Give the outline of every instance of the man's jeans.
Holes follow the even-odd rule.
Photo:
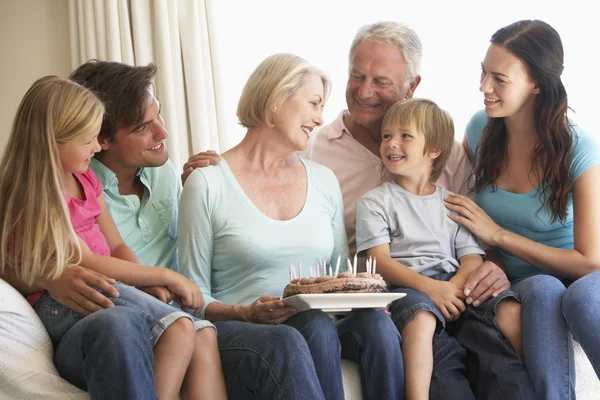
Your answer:
[[[344,395],[341,374],[340,357],[358,362],[362,393],[364,400],[374,400],[401,399],[405,397],[403,367],[399,334],[388,315],[380,310],[365,310],[354,313],[336,322],[320,310],[308,310],[292,317],[285,323],[296,328],[302,335],[308,344],[319,380],[326,399],[343,399]]]

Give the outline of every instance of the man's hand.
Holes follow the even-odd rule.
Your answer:
[[[112,285],[116,281],[92,270],[79,266],[74,266],[65,269],[62,275],[58,278],[54,280],[48,280],[45,287],[53,298],[63,305],[72,309],[76,312],[84,315],[88,315],[96,311],[114,307],[114,303],[103,294],[93,288],[96,288],[112,297],[119,297],[119,292]]]
[[[467,304],[471,304],[476,307],[485,302],[492,297],[496,297],[500,293],[510,287],[510,283],[504,271],[497,265],[493,262],[485,260],[481,266],[469,274],[463,289],[466,299]]]
[[[174,300],[175,294],[165,287],[163,286],[153,286],[151,287],[139,287],[138,289],[147,293],[158,299],[163,302],[168,304]]]
[[[208,150],[208,151],[197,154],[190,157],[188,161],[184,164],[183,168],[183,172],[181,175],[182,184],[185,184],[185,181],[195,168],[199,168],[204,167],[211,165],[217,165],[220,160],[219,154],[212,150]]]

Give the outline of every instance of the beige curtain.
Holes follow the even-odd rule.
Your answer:
[[[132,65],[144,65],[154,61],[159,67],[155,81],[157,96],[162,105],[162,114],[170,134],[167,140],[171,160],[179,171],[191,154],[208,149],[220,150],[220,142],[209,36],[209,26],[205,0],[69,0],[71,49],[73,69],[90,59],[96,58],[102,60],[123,62]]]

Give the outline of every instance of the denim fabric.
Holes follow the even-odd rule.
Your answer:
[[[459,325],[454,337],[459,345],[466,350],[466,357],[464,363],[466,367],[466,375],[476,399],[485,400],[525,400],[536,399],[536,395],[523,361],[516,353],[511,345],[498,330],[476,319],[466,319]],[[464,398],[457,394],[453,396],[449,395],[441,398],[458,400]],[[437,372],[434,365],[434,376]],[[435,359],[440,358],[437,354]]]
[[[596,373],[600,378],[600,297],[598,293],[600,286],[600,272],[594,272],[579,279],[570,285],[563,296],[562,307],[562,312],[566,320],[568,326],[590,360]]]
[[[406,293],[406,296],[394,302],[390,305],[390,309],[394,323],[400,332],[401,332],[409,321],[420,311],[429,311],[437,317],[439,327],[435,330],[438,334],[447,327],[447,322],[440,311],[429,297],[425,294],[409,288],[399,288],[394,290],[398,292]],[[461,315],[461,319],[468,318],[475,318],[499,330],[496,321],[496,306],[503,300],[507,298],[512,298],[518,301],[519,299],[517,294],[510,290],[505,290],[496,297],[490,299],[483,304],[477,307],[467,304],[465,312]],[[445,273],[430,276],[430,278],[442,281],[449,281],[456,273]]]
[[[320,400],[324,397],[306,341],[296,329],[286,325],[264,325],[233,321],[214,322],[218,330],[218,343],[227,389],[228,398],[232,400],[264,399],[291,400],[309,399]]]
[[[388,315],[380,310],[365,310],[354,313],[336,322],[326,314],[319,310],[310,310],[299,313],[285,323],[296,328],[306,340],[326,399],[343,399],[344,395],[341,374],[340,357],[358,362],[361,379],[361,388],[364,399],[403,399],[405,395],[404,390],[404,380],[400,336]]]
[[[153,371],[153,339],[148,329],[147,322],[136,310],[125,307],[116,307],[96,312],[78,322],[63,335],[54,353],[54,363],[61,376],[81,389],[88,391],[91,400],[157,400]]]
[[[198,330],[208,327],[214,327],[210,322],[198,319],[170,305],[164,303],[150,295],[131,286],[118,282],[113,285],[119,292],[119,297],[115,298],[109,297],[116,307],[126,307],[134,309],[146,320],[148,332],[152,334],[154,345],[166,329],[179,318],[190,318]],[[77,323],[86,317],[57,302],[46,291],[34,306],[36,312],[44,324],[55,347],[60,341],[62,336]]]
[[[389,316],[383,310],[362,310],[346,317],[336,322],[341,348],[341,356],[346,359],[358,362],[363,400],[405,399],[404,372],[400,335]]]
[[[549,275],[536,275],[516,283],[512,288],[522,297],[523,351],[524,361],[539,399],[575,399],[575,377],[572,335],[568,328],[563,313],[563,296],[566,290],[564,283],[559,279]]]
[[[431,311],[438,319],[439,323],[437,331],[433,338],[433,351],[434,361],[430,391],[430,399],[462,400],[466,399],[497,400],[516,399],[528,400],[536,398],[523,362],[498,329],[495,320],[495,310],[498,303],[509,296],[518,300],[518,295],[512,291],[506,291],[476,308],[468,304],[465,312],[458,321],[447,324],[441,313],[427,295],[411,289],[395,289],[399,292],[404,292],[408,295],[390,304],[392,319],[400,332],[411,318],[420,310]],[[455,273],[434,275],[430,278],[448,281]]]
[[[344,400],[344,395],[341,371],[341,346],[336,327],[332,318],[320,310],[312,309],[296,314],[284,323],[295,328],[300,332],[308,345],[319,381],[326,400]]]

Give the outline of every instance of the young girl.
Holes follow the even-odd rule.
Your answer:
[[[139,265],[125,260],[136,260],[135,256],[122,240],[105,206],[100,183],[89,167],[91,157],[100,149],[97,139],[105,108],[92,92],[66,79],[50,76],[37,80],[26,94],[18,109],[7,148],[0,166],[0,274],[11,274],[30,287],[41,279],[55,279],[70,267],[78,264],[124,283],[114,283],[120,295],[111,299],[116,307],[102,312],[110,312],[120,307],[131,307],[136,309],[148,326],[148,335],[154,343],[154,368],[156,392],[159,399],[175,399],[181,391],[184,398],[226,398],[215,332],[213,324],[192,317],[128,285],[149,286],[164,286],[175,294],[182,308],[201,309],[204,302],[200,289],[185,277],[167,269]],[[46,327],[55,347],[70,329],[85,317],[58,303],[46,292],[40,292],[28,297]]]
[[[600,151],[594,138],[568,118],[567,94],[561,79],[563,68],[563,46],[558,32],[543,21],[525,20],[503,27],[494,34],[482,64],[481,85],[485,108],[473,116],[467,127],[464,145],[467,152],[476,159],[474,174],[475,201],[463,196],[453,195],[448,199],[448,208],[459,214],[450,216],[494,248],[505,267],[513,289],[522,298],[522,316],[524,360],[539,399],[575,399],[575,383],[571,332],[576,336],[600,377],[600,298],[597,291],[600,286],[600,185]]]
[[[451,117],[434,103],[424,99],[411,99],[398,102],[389,108],[383,120],[381,154],[384,165],[394,176],[394,181],[385,183],[365,194],[357,203],[357,246],[359,253],[365,251],[377,259],[377,269],[389,284],[408,294],[390,306],[392,318],[401,334],[407,399],[428,399],[430,394],[430,383],[434,364],[432,343],[433,335],[447,328],[447,322],[457,321],[464,311],[466,317],[478,319],[499,329],[509,341],[517,353],[521,354],[520,306],[514,293],[505,291],[477,308],[464,304],[463,286],[469,274],[481,265],[483,252],[470,232],[446,216],[447,212],[443,200],[450,192],[433,184],[440,175],[454,142],[454,127]],[[464,399],[476,397],[471,393],[463,393]],[[463,375],[464,388],[470,392],[466,379]]]

